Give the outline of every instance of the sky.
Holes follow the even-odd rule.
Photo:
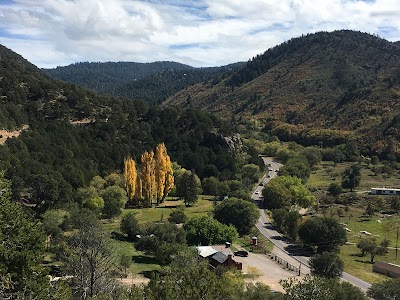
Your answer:
[[[50,68],[85,61],[95,62],[116,61],[150,62],[157,61],[175,61],[197,67],[218,66],[240,61],[246,61],[270,48],[294,37],[309,33],[347,29],[356,30],[377,35],[390,41],[400,41],[400,0],[151,0],[0,0],[0,43],[18,53],[39,67]]]

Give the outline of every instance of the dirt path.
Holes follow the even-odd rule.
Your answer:
[[[6,141],[8,138],[17,137],[23,132],[21,131],[27,130],[29,127],[29,125],[23,125],[22,129],[13,131],[4,130],[0,130],[0,145],[3,145]]]

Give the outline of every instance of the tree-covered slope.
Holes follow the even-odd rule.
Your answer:
[[[162,61],[164,62],[143,63],[125,62],[89,63],[87,62],[74,64],[64,67],[59,67],[52,69],[43,69],[47,74],[53,78],[78,84],[97,92],[109,95],[126,97],[151,103],[160,103],[170,96],[182,89],[193,84],[226,76],[234,70],[243,65],[243,63],[238,63],[220,67],[202,68],[196,68],[186,65],[174,62]]]
[[[235,157],[229,153],[228,146],[219,133],[229,134],[231,129],[222,121],[206,113],[176,108],[161,109],[142,102],[128,99],[100,96],[76,85],[53,80],[27,61],[7,48],[0,46],[0,95],[2,102],[0,109],[0,129],[16,130],[27,124],[19,137],[8,139],[4,145],[0,145],[0,170],[5,170],[7,178],[12,178],[13,190],[16,196],[21,192],[31,201],[41,204],[44,199],[48,205],[71,201],[74,189],[86,185],[94,175],[105,175],[111,172],[121,170],[124,157],[130,155],[138,161],[143,151],[153,149],[156,144],[165,142],[172,159],[188,169],[194,169],[199,176],[203,176],[204,170],[211,168],[226,178],[230,178],[234,173],[237,166]]]
[[[400,112],[400,48],[397,43],[392,43],[378,37],[363,33],[351,31],[336,31],[331,33],[321,32],[296,38],[268,50],[264,54],[256,56],[243,67],[229,77],[218,83],[201,83],[181,91],[166,101],[163,105],[178,105],[202,109],[216,113],[220,116],[238,121],[247,121],[251,119],[258,119],[266,125],[268,130],[284,139],[295,139],[308,143],[314,143],[313,138],[306,135],[316,135],[333,134],[346,139],[355,137],[364,147],[380,153],[390,146],[388,140],[399,138],[398,116]],[[324,133],[310,133],[310,130],[319,130],[324,129]]]

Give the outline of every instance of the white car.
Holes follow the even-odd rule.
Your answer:
[[[255,194],[259,194],[259,191],[255,191]]]

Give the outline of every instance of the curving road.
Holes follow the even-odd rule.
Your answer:
[[[305,255],[310,254],[309,249],[291,243],[287,239],[274,229],[274,227],[267,215],[265,214],[264,209],[260,208],[260,217],[256,226],[262,234],[272,242],[277,247],[273,251],[279,256],[293,265],[299,265],[303,274],[306,274],[310,272],[309,265],[309,257]],[[270,158],[262,157],[269,170],[266,176],[262,179],[262,183],[253,191],[252,197],[259,206],[262,207],[262,192],[264,185],[268,183],[273,178],[277,176],[277,172],[282,165],[274,161]],[[364,281],[347,273],[343,272],[341,279],[347,281],[365,292],[371,287],[371,284]]]

